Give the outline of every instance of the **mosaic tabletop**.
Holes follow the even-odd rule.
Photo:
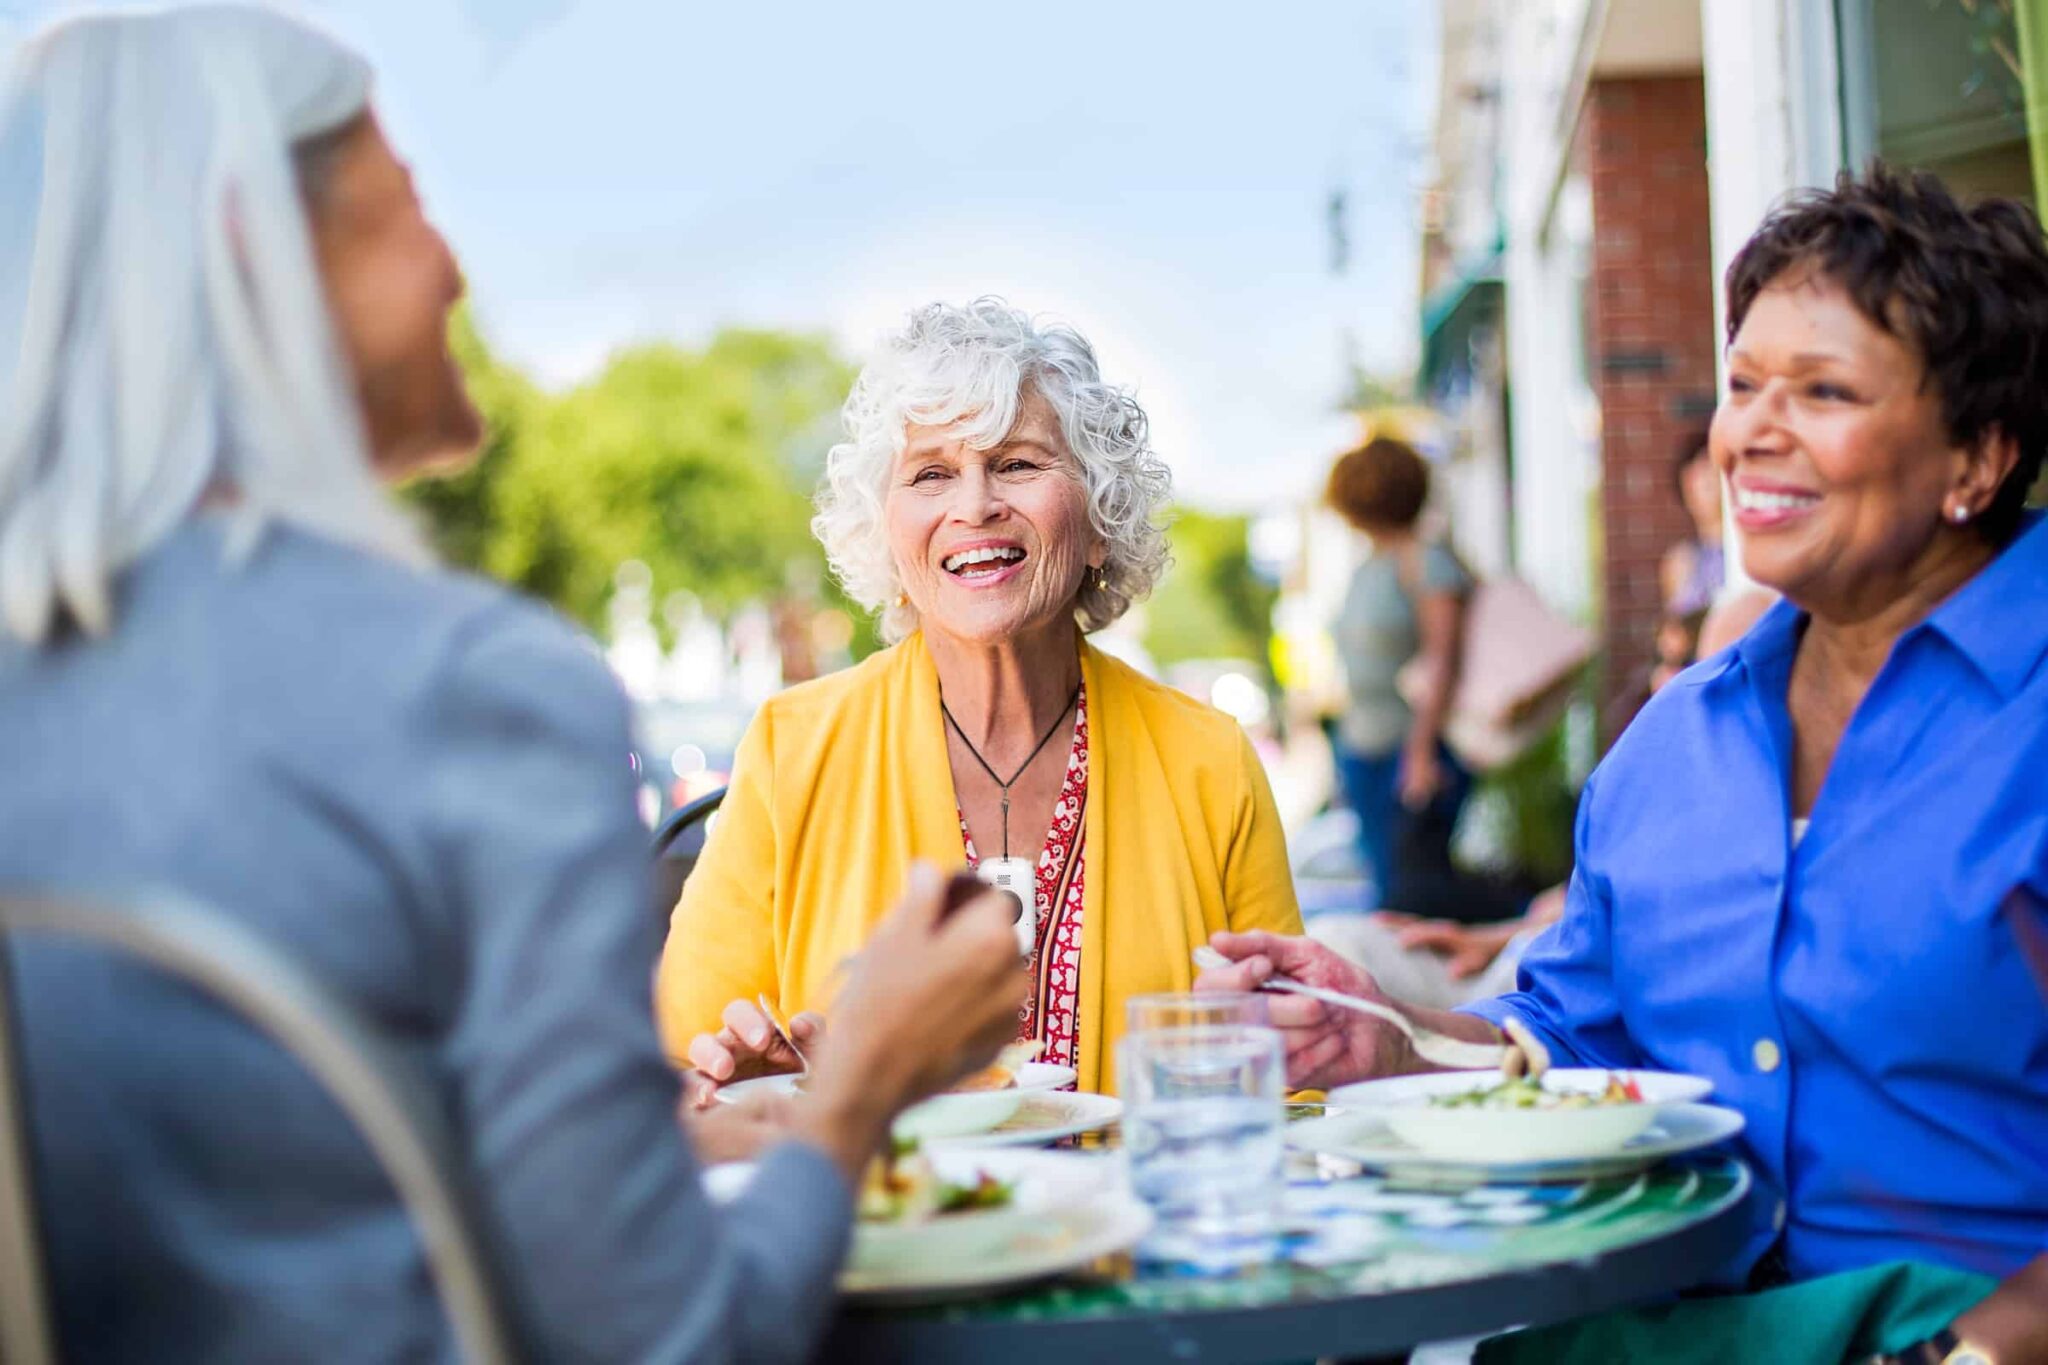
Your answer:
[[[989,1359],[996,1342],[1029,1332],[1045,1347],[1058,1338],[1107,1350],[1113,1337],[1128,1351],[1142,1339],[1176,1359],[1285,1359],[1292,1350],[1314,1355],[1354,1353],[1567,1316],[1688,1287],[1706,1278],[1738,1248],[1746,1225],[1741,1206],[1751,1186],[1747,1169],[1731,1156],[1705,1155],[1669,1161],[1640,1173],[1559,1185],[1488,1185],[1456,1191],[1402,1187],[1333,1160],[1297,1157],[1291,1170],[1284,1232],[1271,1262],[1224,1276],[1114,1257],[1061,1279],[988,1297],[922,1307],[849,1309],[835,1342],[849,1358],[943,1357]]]

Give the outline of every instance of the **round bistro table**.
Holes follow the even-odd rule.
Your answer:
[[[972,1362],[976,1365],[1078,1365],[1098,1361],[1262,1362],[1399,1355],[1419,1344],[1562,1320],[1667,1295],[1702,1283],[1733,1259],[1748,1233],[1749,1170],[1734,1156],[1704,1155],[1670,1161],[1643,1173],[1562,1185],[1491,1185],[1458,1191],[1401,1187],[1324,1158],[1289,1183],[1287,1229],[1271,1262],[1224,1278],[1110,1258],[1077,1274],[988,1297],[917,1307],[846,1306],[818,1359],[835,1362]]]

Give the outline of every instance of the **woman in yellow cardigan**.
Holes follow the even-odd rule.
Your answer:
[[[1278,819],[1262,766],[1235,721],[1089,647],[1083,635],[1114,620],[1152,587],[1167,558],[1157,519],[1171,489],[1134,398],[1101,380],[1092,349],[1075,333],[987,300],[922,309],[863,372],[845,408],[848,439],[832,449],[815,527],[851,596],[881,611],[892,646],[851,670],[786,691],[763,707],[738,750],[733,785],[674,915],[658,981],[660,1023],[670,1053],[713,1083],[792,1065],[753,1001],[767,996],[802,1038],[820,1027],[840,969],[899,895],[913,859],[968,866],[1019,893],[1032,988],[1019,1003],[1019,1039],[1039,1041],[1044,1059],[1076,1067],[1081,1089],[1114,1089],[1113,1060],[1127,996],[1191,987],[1191,951],[1220,929],[1299,933],[1299,914]]]

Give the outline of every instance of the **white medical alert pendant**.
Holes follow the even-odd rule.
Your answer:
[[[1030,860],[1021,858],[983,858],[978,865],[975,872],[981,879],[998,888],[1010,891],[1018,897],[1022,910],[1016,924],[1020,954],[1028,956],[1035,946],[1037,916],[1035,867]]]

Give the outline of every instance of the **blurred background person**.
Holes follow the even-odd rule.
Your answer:
[[[1681,614],[1667,609],[1659,619],[1653,635],[1651,660],[1633,673],[1628,688],[1618,694],[1603,711],[1603,734],[1617,737],[1654,694],[1700,657],[1699,641],[1710,610],[1702,608],[1696,611]]]
[[[16,52],[0,96],[0,646],[0,886],[58,893],[130,888],[197,898],[248,926],[425,1058],[458,1135],[532,1352],[544,1358],[804,1358],[828,1319],[857,1177],[900,1107],[946,1085],[1009,1035],[1018,975],[1008,927],[991,897],[939,926],[937,875],[925,872],[851,980],[806,1111],[729,1215],[707,1208],[651,1022],[645,833],[633,812],[625,703],[594,653],[550,614],[433,566],[378,481],[468,460],[482,435],[446,340],[462,277],[374,116],[365,64],[318,31],[260,9],[224,6],[73,19]],[[291,1059],[185,989],[82,948],[29,942],[15,948],[26,1084],[63,1354],[78,1359],[449,1359],[454,1345],[396,1191],[334,1105]]]
[[[1710,456],[1707,433],[1704,429],[1690,434],[1680,448],[1672,471],[1675,496],[1692,522],[1692,536],[1669,546],[1660,563],[1660,582],[1667,616],[1683,618],[1706,611],[1726,583],[1727,570],[1723,539],[1723,515],[1721,478]]]
[[[670,1052],[711,1083],[794,1066],[754,1002],[765,994],[804,1036],[815,1036],[838,964],[860,950],[913,858],[973,866],[1019,893],[1032,986],[1015,1008],[1017,1037],[1042,1044],[1042,1060],[1077,1068],[1080,1089],[1109,1089],[1126,996],[1188,988],[1191,950],[1226,927],[1301,928],[1284,838],[1264,769],[1236,720],[1097,651],[1085,639],[1148,594],[1166,560],[1159,520],[1171,488],[1135,398],[1102,378],[1094,351],[1079,334],[986,299],[919,309],[862,372],[844,408],[846,439],[831,449],[815,528],[851,598],[879,614],[891,646],[846,672],[789,690],[767,703],[742,742],[734,786],[676,909],[661,967],[658,1002]]]
[[[1699,647],[1701,631],[1709,610],[1724,592],[1728,570],[1722,540],[1721,477],[1710,456],[1706,430],[1690,433],[1679,447],[1672,469],[1673,495],[1692,523],[1692,535],[1667,547],[1658,569],[1663,606],[1652,641],[1652,657],[1632,672],[1603,709],[1601,730],[1610,745],[1654,693],[1703,654]]]
[[[1441,738],[1460,675],[1466,603],[1475,581],[1448,545],[1420,530],[1431,482],[1428,464],[1412,445],[1380,436],[1340,457],[1329,474],[1325,496],[1331,507],[1370,541],[1371,549],[1354,573],[1332,630],[1345,676],[1346,704],[1336,726],[1336,765],[1342,794],[1357,816],[1360,856],[1379,891],[1379,905],[1406,913],[1464,921],[1498,921],[1522,914],[1527,898],[1486,880],[1460,875],[1451,858],[1452,839],[1473,780]],[[1411,665],[1420,669],[1419,700],[1412,709],[1397,681]]]

